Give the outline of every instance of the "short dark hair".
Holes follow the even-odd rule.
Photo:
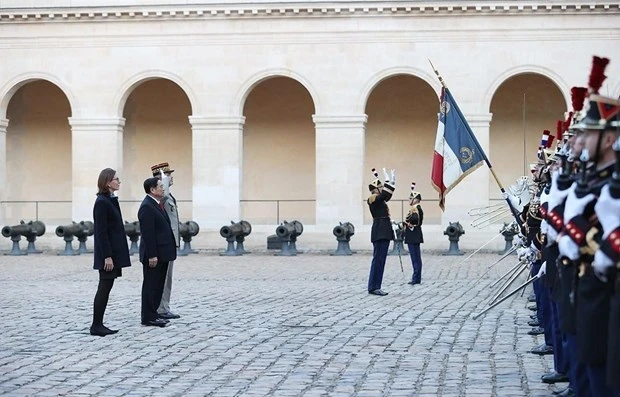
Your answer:
[[[159,178],[153,177],[146,179],[143,184],[145,193],[148,194],[152,193],[151,192],[150,190],[157,187],[159,180]]]
[[[97,183],[98,189],[97,194],[109,194],[110,192],[108,185],[114,178],[116,174],[116,170],[109,168],[105,168],[100,172]]]

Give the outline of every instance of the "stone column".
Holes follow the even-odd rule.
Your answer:
[[[352,222],[356,226],[363,226],[363,208],[362,203],[365,130],[367,115],[313,115],[316,131],[316,226],[333,226],[340,221]]]
[[[193,184],[193,218],[201,227],[218,228],[227,223],[240,220],[240,208],[242,165],[243,127],[246,117],[214,117],[190,116],[189,120],[192,126]]]
[[[460,221],[467,233],[468,228],[473,218],[467,213],[473,208],[489,205],[489,181],[493,178],[485,162],[477,170],[463,179],[448,195],[446,199],[446,209],[441,220],[444,227],[450,222]],[[488,113],[486,114],[464,114],[465,118],[468,122],[478,141],[489,158],[493,165],[493,159],[489,153],[490,135],[490,122],[492,118],[492,114]]]
[[[9,120],[0,118],[0,201],[4,201],[8,198],[6,194],[7,188],[7,147],[6,136]],[[4,225],[6,223],[5,220],[4,205],[0,204],[0,225]]]
[[[122,175],[123,153],[123,131],[125,123],[125,118],[76,118],[70,117],[69,122],[72,132],[72,204],[72,220],[78,222],[84,220],[92,220],[92,212],[97,186],[97,180],[102,168],[112,168]]]

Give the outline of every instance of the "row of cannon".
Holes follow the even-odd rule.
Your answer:
[[[31,221],[27,223],[21,221],[19,225],[3,227],[1,231],[3,236],[11,239],[13,243],[12,250],[4,255],[23,255],[41,253],[35,246],[35,239],[45,233],[45,224],[40,221]],[[65,240],[65,249],[58,255],[76,255],[93,252],[86,247],[87,238],[94,234],[94,224],[90,221],[81,221],[66,225],[57,226],[55,234]],[[284,221],[276,227],[274,234],[267,237],[267,249],[272,250],[280,250],[274,255],[283,256],[296,256],[299,252],[296,246],[297,238],[304,232],[303,224],[296,220],[290,222]],[[225,256],[238,256],[249,253],[244,248],[244,239],[252,233],[252,227],[249,222],[243,220],[220,227],[220,234],[227,242],[226,250],[219,255]],[[336,238],[338,244],[336,249],[331,255],[341,256],[354,254],[350,247],[351,238],[355,233],[355,226],[349,222],[341,222],[333,228],[333,234]],[[197,252],[191,248],[191,241],[200,231],[199,225],[193,221],[188,221],[180,224],[179,233],[184,243],[183,248],[178,250],[178,255],[183,256]],[[466,232],[460,224],[456,222],[449,225],[443,233],[448,236],[450,243],[450,249],[443,255],[463,255],[458,246],[459,237]],[[131,243],[129,251],[131,255],[139,252],[138,243],[141,235],[139,221],[129,222],[125,221],[125,233]],[[404,247],[404,224],[394,222],[395,239],[389,255],[399,255],[408,253]],[[513,235],[502,230],[507,247],[511,244]],[[26,238],[28,246],[24,252],[19,248],[19,243],[22,237]],[[75,237],[79,240],[79,246],[77,250],[73,250],[72,243]]]

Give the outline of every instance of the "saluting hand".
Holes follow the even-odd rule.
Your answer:
[[[111,257],[108,257],[104,259],[104,270],[107,271],[112,271],[114,267],[113,261]]]
[[[149,258],[149,262],[148,264],[150,268],[155,268],[158,262],[158,261],[157,257],[152,257],[154,258]]]

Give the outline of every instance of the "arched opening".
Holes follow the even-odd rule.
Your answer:
[[[137,218],[137,210],[144,196],[143,181],[152,175],[151,166],[167,161],[174,170],[174,184],[171,190],[176,199],[182,221],[190,220],[192,216],[192,130],[188,119],[192,111],[190,102],[185,92],[175,83],[169,80],[159,78],[146,81],[136,86],[127,99],[123,111],[123,116],[126,120],[123,139],[123,168],[121,178],[124,182],[119,192],[120,200],[123,206],[123,213],[128,220]]]
[[[439,107],[439,100],[433,88],[423,80],[413,75],[397,75],[381,81],[373,90],[367,100],[365,112],[368,116],[365,143],[364,180],[368,183],[372,179],[371,168],[376,167],[383,181],[382,167],[396,169],[397,185],[390,207],[392,219],[399,222],[408,211],[408,200],[411,182],[416,181],[416,189],[422,193],[425,216],[425,223],[441,223],[441,213],[436,204],[437,196],[430,183],[433,150],[437,126],[437,115]],[[369,211],[365,211],[364,223],[372,223]],[[364,199],[369,195],[365,182],[363,195]]]
[[[243,112],[245,119],[243,138],[243,168],[241,213],[243,218],[251,222],[269,225],[286,220],[290,221],[295,219],[308,224],[315,224],[316,191],[315,130],[312,118],[315,108],[312,98],[304,86],[294,79],[278,76],[263,81],[253,88],[246,99]]]
[[[490,111],[493,115],[490,127],[490,158],[500,181],[506,186],[512,185],[519,176],[529,175],[528,165],[536,160],[536,155],[543,130],[550,130],[555,136],[557,120],[563,119],[566,108],[564,97],[553,81],[542,75],[534,73],[522,73],[508,79],[499,86],[492,99]],[[501,200],[500,192],[494,180],[490,180],[490,199],[495,200]]]
[[[67,120],[73,113],[67,96],[57,85],[45,80],[35,80],[25,84],[15,91],[8,104],[7,111],[8,124],[6,139],[6,155],[7,160],[5,192],[4,215],[5,222],[12,224],[22,219],[26,221],[38,219],[49,225],[56,225],[71,221],[72,180],[72,150],[71,129]]]

